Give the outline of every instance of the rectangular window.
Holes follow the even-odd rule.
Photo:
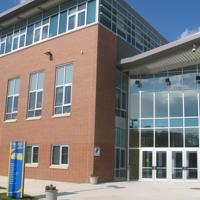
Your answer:
[[[28,164],[36,164],[38,163],[39,151],[39,147],[37,146],[28,146],[26,147],[25,158],[25,163]]]
[[[69,164],[69,147],[66,145],[53,145],[52,148],[52,154],[51,165],[65,165]]]
[[[8,35],[7,34],[6,43],[6,52],[4,53],[7,53],[11,51],[12,47],[12,38],[13,38],[12,34]]]
[[[29,93],[28,111],[28,117],[37,117],[41,116],[42,110],[42,104],[44,81],[44,72],[39,72],[31,74],[30,80]]]
[[[32,44],[33,43],[33,39],[34,25],[31,25],[27,27],[27,33],[26,40],[26,44],[27,46]]]
[[[20,84],[20,79],[18,78],[14,79],[9,80],[8,84],[7,99],[6,107],[5,120],[9,120],[16,119],[18,111],[19,92]]]
[[[43,20],[42,25],[42,39],[44,39],[48,38],[49,32],[49,19],[45,19],[47,20]]]
[[[53,16],[50,18],[50,24],[49,37],[52,37],[57,35],[58,21],[58,14]]]
[[[86,19],[86,4],[84,3],[85,4],[80,4],[78,7],[78,27],[85,25]]]
[[[87,24],[89,24],[95,22],[96,18],[96,0],[90,0],[89,2],[88,0],[87,9]]]
[[[6,41],[6,37],[2,37],[0,43],[0,54],[4,54],[5,52]]]
[[[35,24],[34,33],[34,42],[38,42],[40,40],[41,36],[41,22],[39,22]]]
[[[71,111],[71,102],[72,84],[72,65],[70,64],[60,67],[57,67],[56,72],[56,79],[55,94],[54,113],[55,114],[61,114],[70,113]]]
[[[60,14],[59,29],[59,34],[66,32],[67,26],[67,11],[63,11],[65,12],[61,12]]]
[[[75,28],[76,22],[76,7],[72,7],[74,8],[69,9],[68,24],[68,30],[71,30]]]

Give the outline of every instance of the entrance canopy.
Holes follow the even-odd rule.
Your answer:
[[[132,75],[143,74],[156,73],[162,71],[172,70],[178,68],[184,67],[197,64],[200,63],[200,33],[198,33],[193,35],[167,44],[146,52],[132,57],[126,58],[121,60],[119,65],[121,69],[125,72],[129,72],[130,76]]]

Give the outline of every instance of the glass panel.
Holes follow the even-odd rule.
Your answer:
[[[145,178],[152,178],[152,152],[150,151],[143,151],[143,157],[142,161],[143,165],[142,172],[142,177]]]
[[[170,82],[171,83],[169,87],[170,90],[174,90],[179,91],[183,89],[183,84],[182,75],[182,71],[175,71],[173,72],[169,72],[169,76]]]
[[[139,147],[139,130],[137,129],[134,129],[130,130],[130,147]]]
[[[35,74],[31,74],[30,87],[30,91],[33,91],[37,89],[37,73],[33,73]]]
[[[153,93],[141,93],[141,118],[153,118]]]
[[[190,92],[185,92],[184,97],[185,111],[185,115],[186,117],[191,116],[198,116],[198,104],[197,93],[196,93],[193,91],[188,91]]]
[[[197,128],[186,128],[185,131],[185,146],[188,147],[199,147],[199,129]]]
[[[13,50],[17,49],[18,47],[19,38],[17,37],[18,38],[14,38],[13,43]]]
[[[155,93],[155,117],[168,117],[168,93],[162,92],[160,93]]]
[[[53,146],[52,159],[52,164],[57,165],[61,164],[60,163],[60,146]]]
[[[66,88],[65,86],[65,95],[64,104],[70,104],[71,102],[71,86],[67,86]]]
[[[11,80],[9,80],[9,81],[8,85],[9,83],[8,90],[8,95],[13,95],[14,94],[15,84],[15,79]]]
[[[132,180],[136,179],[137,181],[139,178],[139,150],[137,149],[133,149],[135,150],[130,150],[130,162],[129,160],[130,166],[130,179]]]
[[[170,116],[173,117],[182,117],[183,115],[183,104],[182,97],[182,93],[178,92],[172,92],[174,93],[170,93]]]
[[[60,163],[64,164],[68,164],[68,147],[62,147],[62,162]]]
[[[20,38],[19,48],[20,47],[24,47],[25,43],[25,35],[21,35]]]
[[[153,119],[142,119],[141,122],[141,128],[152,128],[154,126],[153,123]]]
[[[63,104],[63,87],[57,87],[56,90],[56,96],[55,105],[58,106]]]
[[[7,102],[7,111],[5,112],[10,113],[12,112],[12,107],[13,97],[8,97]]]
[[[63,85],[64,83],[64,67],[60,67],[56,69],[56,85],[58,86],[59,85]]]
[[[31,154],[32,156],[32,147],[30,146],[31,147],[26,147],[25,160],[26,163],[31,163],[32,161]]]
[[[153,147],[153,130],[149,129],[150,130],[143,130],[145,129],[141,130],[141,146],[144,147]]]
[[[82,26],[85,25],[85,12],[82,12],[78,14],[78,26]]]
[[[198,126],[198,118],[185,118],[185,126],[189,127]]]
[[[38,158],[39,148],[37,147],[33,147],[33,163],[38,163]]]
[[[16,112],[18,109],[18,101],[19,97],[17,96],[14,97],[13,111]]]
[[[41,108],[42,106],[42,96],[43,92],[38,92],[37,95],[37,101],[36,108]]]
[[[36,93],[37,92],[31,92],[29,96],[29,110],[35,109]]]
[[[48,32],[49,26],[47,25],[45,26],[43,26],[42,31],[42,39],[44,39],[48,37]]]
[[[36,42],[40,40],[40,33],[41,29],[37,29],[36,31],[35,29],[34,42]]]
[[[11,51],[12,47],[12,33],[11,35],[7,35],[6,44],[6,49],[5,53],[7,53]]]
[[[156,178],[163,179],[167,178],[167,168],[166,170],[167,163],[166,152],[156,152],[156,168],[157,166],[156,173]]]
[[[88,0],[87,9],[87,24],[88,24],[92,23],[96,21],[96,0],[90,0],[89,2]]]
[[[170,129],[170,146],[173,147],[183,147],[183,129]]]
[[[173,127],[183,127],[183,118],[177,118],[173,119],[170,119],[170,126]]]
[[[59,33],[63,33],[66,32],[67,26],[67,11],[65,11],[61,13],[60,16],[59,29]]]
[[[37,89],[43,89],[44,79],[44,72],[39,72],[38,74],[38,78]]]
[[[20,79],[15,79],[15,85],[14,94],[19,94],[20,83]]]
[[[58,15],[55,15],[51,17],[50,20],[50,26],[49,33],[49,37],[53,37],[53,36],[57,35],[58,23]]]
[[[168,119],[155,119],[155,127],[159,128],[160,127],[168,127]]]
[[[187,171],[187,179],[196,179],[198,178],[197,169],[197,152],[187,152],[187,168],[188,166]]]
[[[72,83],[72,67],[73,66],[69,65],[65,67],[65,84]]]
[[[131,97],[130,102],[130,119],[134,120],[139,118],[139,94],[131,94],[130,97],[131,95],[130,99]]]
[[[182,179],[183,177],[183,171],[182,166],[183,168],[182,159],[183,159],[182,156],[182,152],[172,152],[172,179]]]
[[[196,70],[196,68],[195,70],[194,68],[195,72],[193,71],[189,72],[189,70],[186,71],[186,70],[183,71],[184,75],[183,73],[183,86],[184,90],[193,90],[197,88],[196,75],[197,75]],[[190,67],[191,69],[191,66]]]
[[[160,130],[155,130],[155,143],[156,147],[168,147],[168,130],[166,129],[158,129]]]
[[[154,80],[155,87],[155,91],[167,91],[168,89],[168,87],[166,83],[167,73],[163,73],[159,74],[156,74]]]
[[[26,43],[26,45],[28,45],[32,44],[33,40],[33,35],[34,25],[30,25],[32,26],[28,26],[27,29]]]
[[[75,26],[76,16],[74,15],[72,16],[70,16],[69,19],[68,26],[68,30],[71,30],[75,28]]]

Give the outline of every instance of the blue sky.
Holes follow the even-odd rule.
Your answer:
[[[162,34],[170,41],[175,40],[181,36],[187,36],[187,35],[195,32],[200,31],[200,0],[126,0],[131,6]],[[18,4],[21,0],[0,0],[0,12]]]

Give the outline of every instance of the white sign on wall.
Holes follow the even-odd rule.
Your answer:
[[[98,146],[94,147],[94,155],[95,157],[99,157],[101,155],[101,151],[100,147],[96,147]]]

